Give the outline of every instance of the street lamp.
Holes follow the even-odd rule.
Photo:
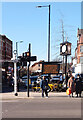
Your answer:
[[[48,7],[49,9],[49,24],[48,37],[48,62],[50,62],[50,9],[50,5],[46,5],[48,6],[37,6],[37,8],[46,7]]]
[[[18,58],[18,43],[22,43],[24,41],[17,41],[16,44],[16,58]]]

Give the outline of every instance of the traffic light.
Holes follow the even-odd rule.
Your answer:
[[[30,52],[27,52],[23,53],[23,58],[31,57],[30,56]]]
[[[30,57],[30,53],[28,52],[26,52],[26,56],[29,57]]]

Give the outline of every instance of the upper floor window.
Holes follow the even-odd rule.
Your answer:
[[[80,57],[80,63],[83,64],[83,57]]]
[[[37,65],[40,67],[40,64]]]
[[[80,47],[80,51],[82,54],[83,50],[83,45],[81,45]]]

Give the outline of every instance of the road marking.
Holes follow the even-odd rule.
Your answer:
[[[0,99],[0,102],[18,102],[18,100],[3,100],[1,101]]]

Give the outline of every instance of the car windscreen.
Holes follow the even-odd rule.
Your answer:
[[[55,83],[59,82],[57,81],[59,80],[53,80],[50,82]]]

